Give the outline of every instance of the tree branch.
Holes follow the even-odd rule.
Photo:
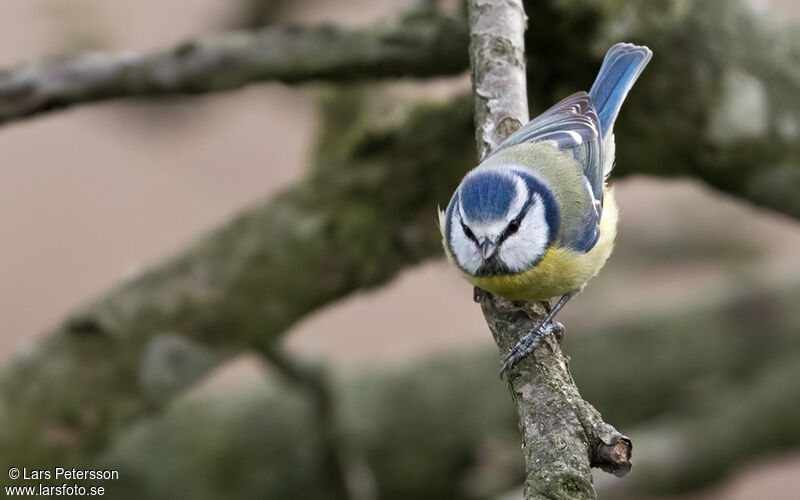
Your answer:
[[[420,105],[398,124],[382,128],[373,120],[357,117],[365,106],[358,89],[349,94],[337,93],[323,108],[323,135],[313,170],[307,179],[217,230],[179,255],[120,287],[66,320],[0,372],[0,464],[65,464],[98,450],[128,421],[161,407],[227,358],[246,349],[269,347],[285,329],[308,313],[347,294],[383,284],[407,266],[440,253],[441,247],[433,219],[436,203],[445,198],[474,155],[470,114],[466,100],[452,108],[445,105]],[[385,109],[386,99],[376,95],[376,108]]]
[[[521,0],[512,0],[508,2],[500,2],[489,0],[470,0],[468,5],[470,32],[470,44],[469,49],[474,101],[474,115],[479,159],[483,158],[494,149],[509,135],[528,121],[528,108],[525,70],[526,66],[524,37],[527,20]]]
[[[238,88],[250,83],[267,80],[294,83],[317,79],[344,81],[406,76],[427,76],[455,74],[466,69],[467,59],[463,49],[467,42],[465,27],[462,20],[427,13],[423,15],[411,14],[369,29],[355,30],[333,26],[301,27],[276,26],[257,31],[227,33],[191,41],[170,49],[148,53],[127,52],[87,54],[73,59],[55,60],[8,69],[0,72],[0,123],[80,104],[124,97],[148,97],[179,94],[198,94]]]
[[[518,411],[526,469],[525,499],[572,499],[595,498],[590,468],[594,466],[623,477],[630,469],[631,441],[602,420],[599,412],[581,398],[569,372],[566,358],[551,334],[542,346],[520,363],[509,378],[509,385]],[[508,135],[528,121],[524,39],[525,15],[521,0],[470,0],[468,4],[470,25],[470,57],[472,68],[478,149],[481,160]],[[510,301],[484,292],[481,296],[482,308],[495,340],[503,353],[508,352],[524,334],[545,318],[546,312],[542,305]]]
[[[337,93],[324,109],[323,138],[311,176],[270,202],[261,204],[135,280],[124,283],[46,334],[0,372],[0,461],[10,467],[24,459],[46,465],[75,461],[104,446],[130,419],[161,406],[227,358],[255,344],[268,343],[304,315],[351,292],[384,284],[403,268],[441,254],[440,233],[431,221],[436,205],[446,202],[465,170],[475,159],[474,125],[467,98],[439,104],[417,103],[408,115],[387,120],[367,117],[365,100]],[[632,2],[627,27],[631,40],[645,40],[659,54],[635,88],[619,120],[618,172],[692,175],[720,189],[800,218],[799,184],[793,174],[800,166],[800,142],[790,140],[800,101],[793,97],[800,82],[795,62],[800,44],[797,30],[758,27],[752,11],[742,9],[734,2],[694,2],[686,9],[673,8],[673,3]],[[558,21],[539,24],[533,34],[542,46],[546,40],[570,41],[530,54],[537,67],[533,101],[545,103],[588,85],[600,61],[588,56],[610,20],[594,10],[599,3],[544,2],[537,5]],[[708,121],[716,111],[721,75],[735,70],[772,77],[759,80],[772,108],[768,126],[784,135],[768,133],[729,143],[708,143]],[[636,12],[661,8],[657,17]],[[385,98],[376,99],[376,109],[385,110]]]
[[[800,418],[800,340],[796,334],[800,323],[800,273],[770,264],[748,268],[746,273],[714,281],[669,303],[660,303],[604,326],[596,325],[568,339],[576,379],[583,392],[610,416],[637,431],[636,475],[596,486],[601,498],[651,498],[702,487],[765,457],[800,445],[797,423]],[[407,499],[497,498],[524,480],[516,415],[497,376],[497,353],[481,350],[474,352],[449,352],[399,367],[378,367],[332,378],[334,394],[342,404],[342,422],[365,453],[380,487],[380,498]],[[240,476],[236,498],[331,498],[331,488],[316,457],[325,452],[316,432],[308,432],[314,424],[314,410],[299,393],[282,385],[250,387],[246,393],[213,393],[203,398],[188,398],[130,432],[101,461],[124,476],[135,478],[123,499],[230,496],[230,476],[209,473],[209,463],[221,455]],[[196,449],[198,436],[214,436],[217,447],[204,447],[187,456],[186,449]],[[762,334],[764,307],[769,311],[770,335]],[[148,459],[157,447],[160,460]],[[623,359],[624,363],[597,362]],[[703,324],[702,335],[694,326]],[[166,468],[174,474],[158,474]]]
[[[552,21],[527,35],[535,50],[528,54],[538,71],[529,76],[530,91],[548,103],[564,96],[564,89],[586,88],[601,61],[594,47],[608,46],[620,38],[646,41],[658,54],[626,103],[616,128],[626,136],[625,147],[619,148],[616,175],[643,173],[665,176],[686,175],[698,178],[715,188],[800,219],[800,107],[795,95],[800,82],[800,75],[791,69],[800,66],[800,34],[795,26],[761,26],[762,19],[736,1],[694,2],[683,8],[678,0],[654,3],[625,0],[600,3],[589,0],[565,2],[543,0],[530,5]],[[404,76],[433,76],[459,73],[469,68],[465,50],[469,40],[464,20],[433,15],[430,8],[369,29],[349,30],[327,26],[298,28],[276,27],[204,38],[178,47],[152,53],[97,54],[67,60],[36,63],[0,71],[0,123],[71,106],[116,98],[204,93],[237,88],[252,82],[273,80],[294,83],[315,79],[338,81]],[[516,124],[495,122],[496,134]],[[566,41],[553,46],[553,40]]]

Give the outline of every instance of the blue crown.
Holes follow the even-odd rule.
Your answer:
[[[459,192],[461,206],[467,218],[472,221],[479,222],[501,219],[506,215],[517,192],[517,186],[512,176],[495,171],[480,171],[467,176],[462,183]]]

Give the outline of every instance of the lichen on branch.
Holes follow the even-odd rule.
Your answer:
[[[446,203],[466,168],[476,160],[473,121],[469,99],[409,104],[415,110],[387,121],[361,117],[361,101],[338,93],[324,106],[323,137],[311,175],[271,201],[258,204],[158,266],[145,270],[139,278],[123,283],[41,336],[42,340],[5,365],[0,375],[0,463],[76,463],[104,446],[134,418],[159,409],[229,357],[257,343],[271,342],[305,315],[352,292],[381,285],[409,266],[441,255],[440,234],[432,220],[437,204]],[[610,27],[625,28],[626,40],[647,42],[658,54],[629,97],[618,123],[618,164],[614,175],[640,173],[661,176],[686,175],[742,198],[800,219],[800,173],[798,74],[799,31],[792,27],[763,27],[753,12],[734,1],[682,3],[676,0],[659,3],[619,0],[613,9],[626,11],[625,26],[599,11],[600,4],[591,1],[557,2],[550,0],[537,3],[536,12],[543,18],[527,35],[533,51],[528,54],[530,95],[538,111],[574,90],[588,87],[603,54],[592,50],[608,46]],[[755,87],[766,96],[768,133],[736,141],[708,142],[710,118],[720,111],[717,96]],[[678,395],[660,390],[657,404],[643,396],[653,391],[639,379],[626,381],[641,413],[677,405]],[[461,71],[467,69],[468,32],[462,20],[457,53]],[[595,370],[580,383],[586,392],[599,377]],[[432,24],[431,39],[446,37],[440,25]],[[758,79],[759,85],[741,76],[744,71]],[[617,405],[602,408],[609,417]],[[546,46],[548,39],[569,42]],[[576,364],[572,370],[578,377],[583,367]],[[631,423],[614,414],[615,423]],[[87,96],[86,104],[101,97]]]
[[[598,411],[582,399],[570,375],[566,359],[559,344],[552,336],[548,336],[541,346],[518,364],[509,376],[509,386],[518,412],[526,468],[525,499],[586,499],[597,498],[592,485],[591,467],[598,467],[621,477],[630,470],[631,440],[603,421]],[[470,28],[470,59],[472,70],[477,143],[481,160],[520,126],[528,121],[524,35],[526,19],[521,0],[470,0],[468,4]],[[481,293],[481,306],[495,340],[503,353],[508,352],[519,339],[545,318],[546,310],[542,305],[510,301],[488,293]]]

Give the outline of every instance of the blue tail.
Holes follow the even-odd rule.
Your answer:
[[[652,55],[651,50],[645,46],[638,46],[627,43],[620,43],[615,45],[608,50],[598,75],[589,93],[598,115],[603,137],[611,132],[622,104],[633,85],[649,61]]]

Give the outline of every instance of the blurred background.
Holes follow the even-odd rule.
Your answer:
[[[800,490],[800,438],[796,429],[800,394],[800,316],[795,307],[800,296],[800,225],[791,217],[716,190],[686,176],[641,176],[628,167],[615,188],[622,216],[616,251],[600,276],[563,313],[573,374],[585,397],[636,444],[633,472],[624,480],[596,475],[600,498],[794,499]],[[322,131],[321,111],[334,92],[317,84],[292,86],[262,82],[236,91],[208,95],[105,103],[79,107],[5,125],[0,132],[0,302],[2,363],[12,367],[73,313],[112,290],[130,283],[220,226],[309,176]],[[349,478],[381,498],[518,498],[522,474],[513,408],[504,386],[496,381],[497,352],[471,290],[439,257],[406,268],[384,286],[361,290],[321,306],[288,327],[281,355],[323,371],[333,385],[346,434],[355,434]],[[54,457],[120,470],[122,480],[105,484],[110,498],[173,498],[179,491],[190,498],[339,498],[332,490],[307,485],[323,456],[307,430],[322,425],[303,404],[303,387],[250,349],[217,363],[180,394],[124,421],[102,443]],[[210,33],[269,24],[335,24],[358,29],[391,18],[420,4],[410,0],[304,0],[279,2],[191,0],[120,2],[96,0],[5,0],[0,25],[0,68],[88,51],[154,50]],[[470,90],[466,74],[422,80],[399,79],[375,85],[393,108],[421,99],[445,102]],[[763,0],[746,4],[746,11],[783,29],[800,20],[800,4],[792,0]],[[625,129],[617,132],[618,152],[626,148]],[[546,18],[529,13],[533,29]],[[6,396],[3,407],[14,407],[15,400]],[[15,379],[24,386],[34,373]]]

